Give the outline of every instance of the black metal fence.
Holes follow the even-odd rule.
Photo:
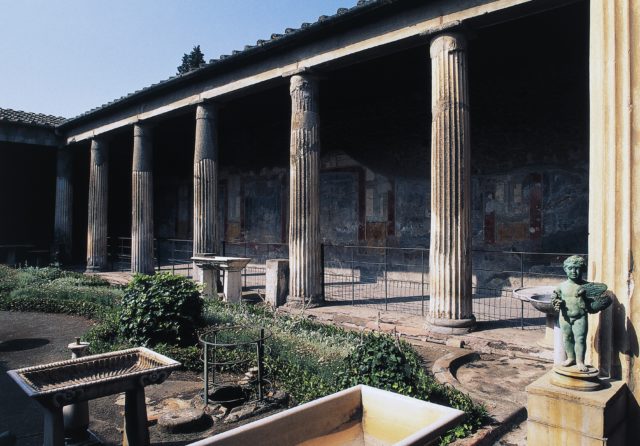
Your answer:
[[[192,269],[192,240],[180,239],[154,239],[154,263],[157,271],[169,271],[175,274],[179,274],[191,277]],[[131,237],[108,237],[108,257],[110,268],[116,271],[129,271],[131,267]]]
[[[357,305],[365,305],[381,310],[426,315],[429,310],[429,250],[424,248],[403,248],[324,245],[324,291],[326,300]],[[529,286],[554,284],[564,278],[562,263],[569,253],[544,253],[473,250],[473,312],[479,322],[491,326],[516,326],[522,328],[543,326],[545,322],[544,315],[525,302],[515,297],[513,291],[518,288]]]
[[[381,310],[423,315],[428,314],[430,301],[429,284],[429,250],[425,248],[404,248],[322,244],[324,296],[326,301],[342,304],[363,305]],[[521,287],[553,284],[565,278],[562,266],[564,259],[571,253],[545,253],[502,251],[473,250],[473,312],[479,322],[492,326],[516,326],[522,328],[538,328],[544,326],[545,320],[544,315],[513,295],[513,290]],[[288,245],[280,243],[221,242],[221,254],[227,256],[248,257],[253,260],[243,271],[243,286],[247,289],[263,293],[265,287],[266,261],[270,259],[288,258]],[[158,239],[155,244],[157,269],[191,276],[192,240]],[[130,266],[130,238],[110,238],[110,252],[114,269],[128,270]]]

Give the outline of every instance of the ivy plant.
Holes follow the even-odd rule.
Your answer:
[[[125,289],[120,316],[120,330],[123,339],[130,343],[145,346],[153,346],[160,343],[171,345],[194,345],[197,341],[196,329],[202,325],[202,316],[203,302],[200,296],[200,288],[195,282],[185,277],[164,273],[153,275],[136,274],[132,280]]]

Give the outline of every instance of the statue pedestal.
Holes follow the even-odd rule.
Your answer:
[[[572,390],[551,384],[559,375],[552,370],[541,377],[526,388],[528,400],[527,446],[573,445],[590,446],[626,446],[626,418],[627,388],[625,382],[603,380],[600,384],[602,388],[591,391]]]
[[[550,379],[550,380],[553,385],[568,389],[582,391],[594,391],[603,388],[603,382],[598,378],[599,370],[591,366],[587,366],[588,370],[583,372],[576,370],[574,366],[566,367],[559,365],[554,365]]]

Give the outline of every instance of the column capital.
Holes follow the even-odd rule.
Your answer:
[[[149,122],[138,121],[137,123],[133,124],[133,134],[134,138],[137,137],[150,137],[152,132],[152,126]]]
[[[448,52],[466,50],[468,40],[465,32],[458,29],[449,31],[438,34],[431,39],[430,44],[430,57],[433,59],[444,52]]]
[[[72,162],[73,158],[72,153],[66,146],[59,146],[57,150],[57,168],[58,176],[65,176],[69,175],[72,168]]]
[[[300,73],[294,75],[290,77],[290,93],[293,94],[297,91],[310,92],[316,93],[318,88],[317,76],[309,73]]]
[[[133,128],[134,143],[133,144],[133,154],[132,171],[152,171],[152,150],[151,143],[152,135],[151,128],[148,124],[136,123]]]
[[[203,102],[196,105],[196,120],[204,119],[209,120],[216,119],[218,111],[218,104],[211,102]]]
[[[91,141],[91,149],[93,158],[92,162],[99,166],[106,162],[108,158],[108,144],[106,140],[102,138],[92,138]]]

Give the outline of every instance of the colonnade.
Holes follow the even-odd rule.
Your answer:
[[[468,331],[475,322],[471,309],[470,171],[469,118],[467,80],[466,39],[460,32],[446,32],[433,37],[429,46],[432,63],[431,220],[430,261],[431,303],[427,322],[432,330],[457,333]],[[316,305],[322,303],[319,211],[320,115],[318,96],[318,79],[303,71],[290,77],[291,115],[290,168],[289,260],[290,264],[289,302],[294,305]],[[219,233],[217,226],[218,138],[217,107],[212,103],[200,103],[196,110],[194,160],[193,253],[216,253]],[[149,274],[154,272],[153,251],[153,179],[151,127],[144,123],[138,123],[133,128],[132,195],[132,271]],[[104,140],[97,138],[91,142],[91,153],[87,247],[87,269],[93,271],[105,268],[107,259],[108,148]],[[59,150],[55,229],[56,242],[70,247],[72,187],[69,180],[68,154],[63,148]]]

